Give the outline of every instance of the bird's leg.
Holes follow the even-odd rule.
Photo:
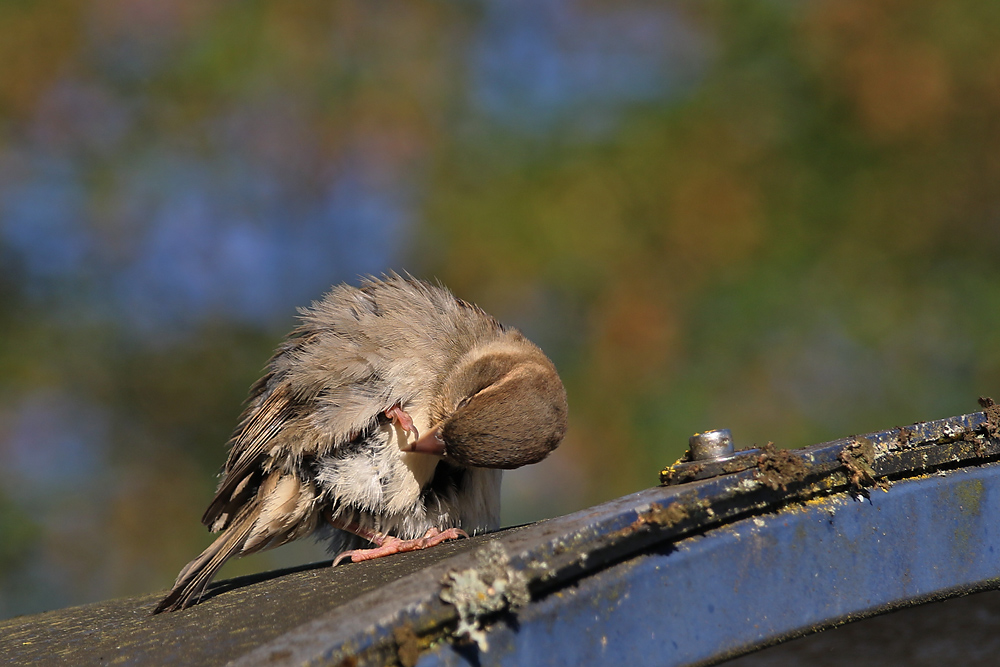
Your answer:
[[[359,536],[375,544],[375,548],[350,550],[342,552],[334,560],[331,566],[335,566],[344,559],[350,558],[352,562],[360,562],[398,553],[418,550],[435,546],[445,541],[462,537],[469,537],[465,531],[457,528],[450,528],[443,531],[437,528],[430,528],[421,538],[406,540],[361,527],[357,523],[335,518],[327,511],[324,516],[332,526]]]
[[[393,423],[407,433],[413,433],[419,437],[418,433],[409,414],[403,410],[399,404],[395,404],[384,413]]]

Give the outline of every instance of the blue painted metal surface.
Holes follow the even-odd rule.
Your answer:
[[[501,596],[477,612],[458,608],[443,591],[457,576],[494,582],[496,566],[483,551],[459,554],[360,598],[252,652],[233,664],[378,664],[395,661],[425,665],[592,664],[706,665],[802,634],[902,606],[988,588],[1000,584],[996,517],[1000,515],[1000,410],[989,404],[986,411],[783,452],[767,449],[739,454],[723,462],[688,462],[669,467],[660,475],[667,486],[650,489],[580,512],[487,538],[500,547],[509,577],[481,589],[484,599],[524,581],[526,605]]]
[[[796,636],[894,608],[1000,586],[1000,528],[1000,407],[984,399],[985,411],[792,450],[761,449],[693,457],[662,470],[661,485],[563,517],[396,557],[332,568],[323,565],[216,584],[202,603],[180,614],[148,616],[161,594],[107,602],[4,622],[0,631],[0,653],[30,664],[86,664],[110,661],[120,664],[339,665],[690,665],[711,664]]]
[[[500,624],[489,636],[489,653],[478,656],[481,664],[518,665],[683,665],[706,664],[818,629],[916,602],[996,585],[1000,570],[1000,521],[1000,465],[992,465],[900,482],[887,493],[877,492],[857,500],[843,494],[736,522],[612,566],[519,612],[516,627]],[[420,665],[467,665],[467,657],[445,644],[421,660]]]

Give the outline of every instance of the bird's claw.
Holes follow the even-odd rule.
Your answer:
[[[419,550],[435,546],[445,541],[461,538],[468,538],[469,536],[464,530],[457,528],[450,528],[443,531],[436,528],[431,528],[420,538],[405,540],[392,536],[385,536],[377,547],[366,549],[358,549],[342,552],[334,560],[331,566],[335,566],[349,557],[352,562],[360,562],[398,553]]]
[[[409,414],[403,410],[398,403],[389,408],[384,413],[393,423],[407,433],[412,433],[419,437],[417,430],[413,423],[413,421]]]

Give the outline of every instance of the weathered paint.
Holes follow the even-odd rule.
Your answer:
[[[505,615],[479,619],[491,649],[487,652],[453,637],[455,614],[437,596],[442,571],[434,567],[382,590],[380,600],[367,596],[342,607],[337,613],[247,655],[236,664],[256,665],[277,650],[290,658],[284,663],[379,664],[396,656],[391,632],[403,624],[415,627],[425,648],[420,664],[604,663],[602,650],[629,664],[693,664],[711,662],[807,632],[886,609],[994,585],[1000,578],[990,559],[977,556],[986,546],[983,518],[996,512],[985,503],[1000,453],[998,418],[979,413],[858,436],[782,453],[766,448],[736,455],[719,474],[706,476],[712,463],[694,462],[693,481],[646,490],[500,537],[512,567],[524,571],[534,601]],[[984,471],[981,493],[968,484],[956,486],[971,471]],[[453,557],[450,569],[469,567],[469,558]],[[926,578],[939,571],[954,577],[934,583]],[[989,562],[985,571],[970,571],[970,564]],[[959,489],[968,502],[955,502]]]
[[[148,617],[158,594],[0,622],[0,654],[15,661],[36,664],[191,664],[269,665],[492,664],[695,664],[712,662],[806,632],[896,607],[998,585],[1000,572],[995,558],[1000,446],[1000,406],[990,405],[987,411],[781,452],[766,448],[739,454],[720,468],[713,462],[675,465],[668,486],[648,489],[563,517],[395,557],[338,567],[270,574],[251,580],[218,582],[199,606],[174,614]],[[463,617],[441,594],[457,572],[463,582],[486,583],[490,605],[467,605]],[[498,546],[509,559],[504,589],[488,590],[492,575],[481,568]],[[477,643],[462,639],[461,621]]]
[[[649,549],[639,557],[608,568],[520,611],[516,625],[498,624],[490,634],[490,652],[476,656],[481,665],[584,665],[588,664],[687,665],[707,663],[847,621],[937,597],[993,586],[1000,578],[1000,521],[1000,465],[993,464],[895,483],[889,493],[874,493],[867,499],[839,495],[742,520],[660,548]],[[419,665],[466,665],[467,656],[446,645],[424,656]]]

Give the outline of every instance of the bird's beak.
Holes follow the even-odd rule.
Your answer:
[[[438,424],[428,430],[414,441],[404,448],[404,451],[442,456],[445,454],[445,443],[441,436],[441,425]]]

